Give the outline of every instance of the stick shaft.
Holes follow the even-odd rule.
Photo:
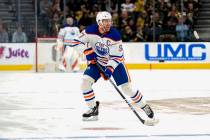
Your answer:
[[[137,117],[141,122],[142,123],[144,124],[145,122],[145,120],[141,118],[134,108],[130,103],[125,97],[116,85],[112,80],[113,79],[109,79],[109,81],[120,95],[130,108]],[[97,68],[103,73],[104,73],[104,71],[100,65],[101,64],[96,63]]]

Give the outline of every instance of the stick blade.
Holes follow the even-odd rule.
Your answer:
[[[98,116],[92,116],[90,117],[84,117],[83,116],[82,121],[88,121],[86,122],[91,121],[98,121]]]
[[[159,119],[156,119],[155,118],[151,119],[145,120],[144,124],[148,126],[154,126],[159,123]]]

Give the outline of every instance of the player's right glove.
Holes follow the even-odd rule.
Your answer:
[[[96,56],[95,52],[89,55],[86,55],[86,59],[88,60],[90,64],[96,64]]]
[[[85,50],[84,53],[86,56],[86,58],[90,65],[91,64],[96,64],[96,59],[97,55],[96,54],[93,50],[92,48]]]

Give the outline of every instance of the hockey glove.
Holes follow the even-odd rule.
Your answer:
[[[106,69],[105,69],[103,78],[106,80],[110,79],[114,70],[113,68],[108,66]]]
[[[95,52],[92,53],[87,55],[86,56],[87,61],[91,64],[96,64],[96,56],[97,56]]]

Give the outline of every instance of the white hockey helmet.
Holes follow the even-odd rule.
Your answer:
[[[96,21],[99,26],[100,21],[101,23],[103,19],[110,19],[111,21],[112,17],[110,13],[106,11],[101,11],[103,12],[98,12],[97,16],[96,17]]]

